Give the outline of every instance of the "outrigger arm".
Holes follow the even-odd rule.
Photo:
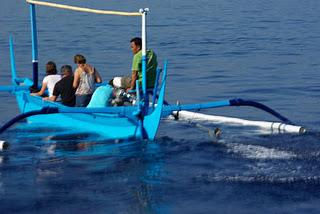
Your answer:
[[[179,105],[181,104],[173,105],[168,105],[164,106],[164,111],[163,115],[169,116],[171,114],[175,111],[180,112],[178,111],[187,110],[193,110],[198,111],[203,109],[207,109],[220,107],[231,106],[249,106],[254,107],[269,113],[279,119],[284,123],[289,124],[293,124],[290,120],[280,114],[274,110],[258,102],[240,99],[241,98],[237,98],[237,99],[226,100],[203,103],[193,104],[189,104]]]
[[[230,100],[227,100],[196,104],[176,105],[164,105],[160,104],[154,111],[159,111],[154,114],[158,117],[165,117],[171,115],[174,111],[191,110],[200,110],[205,109],[222,107],[229,106],[249,106],[257,108],[265,111],[271,114],[279,119],[283,122],[287,124],[293,124],[291,121],[270,108],[260,103],[254,101],[250,101],[241,99],[234,99]],[[45,114],[68,113],[86,113],[90,114],[97,113],[116,113],[124,115],[131,115],[137,108],[133,106],[131,107],[122,107],[114,108],[116,107],[102,108],[82,108],[78,107],[70,108],[44,107],[42,109],[28,112],[19,115],[9,121],[4,125],[0,129],[0,134],[17,122],[28,117],[38,115]],[[143,122],[143,130],[147,133],[151,133],[146,138],[150,139],[154,139],[154,137],[158,127],[152,130],[152,121],[157,118],[154,118],[148,115],[145,118]],[[164,96],[160,96],[159,104],[160,103],[164,102]],[[162,86],[161,95],[165,94],[164,93],[165,85]]]

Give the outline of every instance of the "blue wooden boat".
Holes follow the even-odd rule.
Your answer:
[[[203,103],[182,105],[169,105],[165,100],[166,77],[167,71],[167,64],[165,63],[163,69],[161,79],[158,71],[157,78],[155,86],[150,95],[146,87],[146,16],[149,9],[141,9],[136,13],[131,13],[114,11],[96,10],[38,1],[26,0],[30,7],[32,42],[33,81],[27,78],[19,78],[16,71],[13,42],[13,40],[10,36],[10,49],[12,77],[12,81],[11,85],[5,86],[0,86],[0,91],[11,92],[16,98],[21,114],[11,120],[0,128],[0,133],[22,119],[26,118],[29,123],[37,123],[52,126],[63,127],[81,132],[90,132],[97,133],[109,139],[146,139],[153,140],[156,136],[159,125],[162,118],[173,114],[177,115],[178,111],[197,110],[229,106],[250,106],[258,108],[268,112],[282,121],[282,124],[292,124],[291,121],[261,103],[239,99],[226,100]],[[38,87],[38,67],[37,34],[35,6],[40,5],[65,9],[104,14],[135,16],[142,16],[142,72],[143,76],[141,90],[137,90],[137,103],[133,106],[129,106],[94,108],[67,107],[56,102],[44,101],[41,97],[31,96],[29,90],[30,87]],[[137,87],[140,88],[137,81]]]

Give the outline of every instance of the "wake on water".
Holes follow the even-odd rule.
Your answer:
[[[181,146],[181,149],[175,152],[174,155],[181,153],[190,153],[189,157],[202,155],[198,170],[199,172],[194,177],[194,181],[209,183],[217,182],[246,183],[267,183],[274,184],[279,183],[283,184],[290,183],[301,183],[313,185],[320,185],[320,166],[319,161],[320,153],[319,134],[315,133],[299,134],[288,134],[269,132],[265,130],[251,129],[253,127],[244,127],[224,126],[219,124],[222,133],[220,138],[212,138],[212,135],[204,133],[204,128],[193,130],[193,134],[187,135],[183,133],[189,133],[186,128],[190,123],[178,124],[179,136],[184,136],[181,140],[165,139],[166,143],[173,141]],[[214,130],[218,125],[207,124],[203,125],[209,129]],[[198,162],[196,158],[190,162]],[[183,163],[185,166],[189,163]],[[206,157],[205,161],[202,157]],[[185,137],[189,138],[186,141]],[[169,152],[172,149],[168,148]]]
[[[66,158],[79,159],[83,158],[94,159],[98,157],[111,161],[108,165],[114,164],[124,158],[129,158],[133,156],[138,159],[144,159],[146,148],[152,145],[157,145],[156,155],[163,158],[163,162],[168,162],[170,168],[181,168],[181,166],[170,166],[170,164],[177,165],[172,159],[179,162],[193,170],[192,177],[195,182],[218,182],[271,183],[320,183],[319,167],[320,147],[318,142],[319,134],[305,134],[301,135],[285,134],[261,134],[256,130],[251,132],[244,128],[240,128],[220,126],[223,134],[216,139],[204,132],[203,128],[197,129],[187,123],[170,122],[171,125],[177,126],[173,135],[176,137],[171,137],[170,129],[160,129],[159,136],[155,142],[141,141],[107,141],[89,133],[79,134],[57,129],[40,128],[24,124],[13,128],[5,135],[12,144],[9,153],[27,153],[40,159],[55,158]],[[2,150],[0,160],[4,160],[9,156]],[[186,158],[192,159],[191,164],[182,161]],[[211,130],[212,124],[204,124]],[[220,165],[216,165],[217,161]]]

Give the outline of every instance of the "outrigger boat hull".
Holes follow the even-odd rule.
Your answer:
[[[70,130],[76,130],[82,132],[87,132],[96,133],[106,138],[111,139],[134,138],[139,137],[138,127],[135,122],[126,117],[115,114],[97,113],[89,114],[81,113],[83,114],[75,113],[61,113],[57,114],[44,114],[28,117],[28,122],[33,123],[49,125],[56,127],[69,129]],[[71,107],[66,107],[58,103],[54,103],[49,101],[45,101],[40,97],[32,96],[27,92],[20,91],[16,93],[16,97],[20,112],[24,113],[37,110],[40,110],[44,107],[57,107],[63,109],[67,109]]]
[[[37,96],[32,96],[29,91],[22,90],[18,90],[14,92],[21,114],[9,122],[8,127],[20,120],[26,118],[29,123],[43,124],[45,126],[50,126],[62,128],[79,132],[89,132],[96,133],[105,138],[110,139],[128,139],[132,138],[139,139],[145,138],[150,139],[154,139],[158,129],[162,113],[165,90],[165,81],[164,81],[160,90],[158,102],[155,108],[149,110],[151,111],[144,116],[143,120],[141,120],[141,114],[139,111],[139,106],[106,107],[102,108],[86,108],[68,107],[56,102],[47,101]],[[1,131],[7,128],[2,128]]]

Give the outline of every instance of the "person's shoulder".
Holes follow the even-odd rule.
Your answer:
[[[136,60],[141,60],[142,56],[142,52],[141,49],[138,53],[134,54],[133,58],[134,62]]]
[[[64,80],[64,78],[61,78],[60,80],[56,82],[55,87],[58,87],[63,84]]]
[[[82,71],[83,70],[77,67],[74,72],[74,74],[81,74]]]
[[[60,82],[60,84],[66,82],[72,81],[73,83],[74,76],[72,75],[73,76],[68,75],[70,76],[66,76],[60,79],[58,83]]]
[[[58,74],[54,74],[56,75],[52,75],[52,78],[60,80],[62,79],[62,76]]]
[[[85,69],[79,69],[79,72],[80,76],[83,72],[86,73],[93,74],[95,70],[95,68],[91,65],[90,64],[86,64],[84,68]]]
[[[90,72],[93,73],[96,71],[95,67],[91,65],[89,65]]]
[[[70,75],[64,78],[67,78],[65,79],[72,80],[73,82],[74,78],[74,75]]]
[[[44,77],[42,82],[45,83],[51,82],[58,79],[58,75],[50,74],[52,75],[48,75]]]
[[[69,75],[71,76],[64,77],[64,82],[68,83],[67,84],[71,83],[72,84],[74,80],[74,76],[73,75]]]
[[[53,95],[55,96],[59,96],[63,83],[63,80],[62,82],[63,79],[60,80],[54,85],[53,91]]]
[[[135,55],[134,53],[134,57],[141,57],[142,55],[142,50],[139,50]]]
[[[42,82],[45,83],[47,83],[50,79],[50,75],[48,75],[44,77]]]
[[[60,80],[61,80],[61,75],[56,74],[54,75],[49,75],[48,77],[48,81],[56,83],[57,82]]]

